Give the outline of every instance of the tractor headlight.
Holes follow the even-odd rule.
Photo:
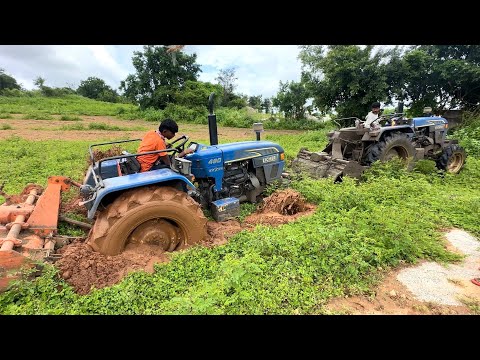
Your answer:
[[[178,171],[182,174],[185,175],[189,175],[191,172],[192,161],[182,158],[176,158],[175,161],[175,166]]]

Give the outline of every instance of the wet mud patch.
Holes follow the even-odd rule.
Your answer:
[[[291,189],[285,189],[287,190],[277,191],[265,199],[256,212],[246,217],[244,223],[251,227],[259,224],[272,226],[276,226],[296,220],[300,217],[312,214],[317,209],[315,205],[307,203],[306,201],[300,193]]]
[[[98,289],[116,284],[122,280],[129,272],[142,270],[153,273],[155,263],[169,262],[168,253],[164,253],[159,247],[142,244],[128,244],[123,253],[115,256],[107,256],[94,251],[81,241],[77,241],[63,247],[59,251],[63,256],[54,264],[60,271],[60,276],[64,279],[80,294],[87,294],[94,288]],[[257,224],[272,226],[284,224],[314,212],[315,206],[307,203],[299,193],[290,189],[286,189],[275,193],[265,199],[256,212],[247,216],[243,222],[236,220],[228,220],[223,222],[207,221],[207,236],[202,245],[211,247],[225,244],[233,236],[243,230],[253,230]]]
[[[129,272],[142,270],[153,273],[155,263],[159,263],[168,261],[167,257],[162,250],[154,246],[129,244],[121,255],[111,256],[104,255],[94,251],[82,241],[77,241],[63,247],[59,251],[63,256],[54,264],[60,271],[60,276],[72,286],[78,294],[86,295],[94,288],[99,289],[104,287],[111,286],[121,281]]]

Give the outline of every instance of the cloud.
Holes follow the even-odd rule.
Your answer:
[[[250,96],[257,95],[262,95],[264,98],[274,96],[277,92],[279,88],[279,81],[299,81],[301,73],[301,64],[298,59],[299,49],[297,45],[193,45],[184,47],[186,53],[197,53],[197,63],[201,64],[203,71],[200,76],[200,80],[214,82],[220,70],[231,67],[236,67],[237,86],[236,91]]]
[[[142,51],[142,45],[0,45],[0,67],[17,79],[25,88],[30,89],[34,88],[34,79],[40,76],[46,79],[46,85],[56,87],[71,86],[75,88],[84,80],[90,76],[95,76],[101,78],[114,89],[118,89],[120,83],[127,75],[135,72],[131,61],[134,51]],[[188,54],[197,53],[197,63],[203,68],[198,80],[216,83],[215,79],[222,68],[236,67],[237,86],[236,91],[250,96],[257,95],[268,97],[275,95],[278,90],[279,81],[285,81],[290,80],[299,81],[301,72],[301,64],[297,58],[299,51],[298,46],[292,45],[186,45],[184,51]]]

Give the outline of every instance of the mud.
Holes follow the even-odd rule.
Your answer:
[[[245,225],[253,227],[259,224],[272,226],[276,226],[290,222],[295,220],[302,216],[309,215],[315,211],[315,206],[307,203],[305,199],[297,191],[290,189],[285,189],[287,190],[278,191],[264,199],[262,204],[256,212],[246,217],[244,221]]]
[[[166,255],[159,249],[153,246],[145,245],[128,245],[122,254],[115,256],[106,256],[92,250],[81,241],[76,241],[71,244],[64,247],[58,251],[63,255],[55,264],[60,271],[61,277],[71,285],[78,294],[87,294],[94,288],[99,289],[116,284],[125,276],[130,272],[143,270],[152,273],[154,264],[168,261]]]
[[[43,190],[42,186],[35,184],[28,184],[22,191],[20,194],[16,195],[9,195],[1,190],[0,191],[0,196],[1,196],[5,198],[5,205],[18,204],[25,202],[27,199],[31,190],[36,189],[37,191],[37,195],[42,195],[40,194],[44,191]]]
[[[77,241],[63,247],[58,251],[63,255],[55,264],[60,270],[61,276],[80,294],[88,294],[93,287],[98,289],[116,284],[129,272],[142,270],[152,273],[154,264],[160,262],[169,262],[169,256],[156,246],[129,244],[122,254],[115,256],[106,256],[92,250],[81,241]],[[253,230],[257,224],[275,226],[289,222],[313,212],[315,208],[313,205],[307,204],[298,192],[288,189],[273,194],[265,199],[263,203],[256,212],[246,217],[244,221],[230,220],[218,223],[214,221],[207,222],[207,237],[203,243],[204,246],[211,247],[226,244],[232,236],[243,230]]]
[[[94,150],[93,149],[93,153],[94,161],[98,161],[104,158],[112,157],[122,155],[122,153],[123,149],[118,145],[113,145],[108,149],[103,151],[98,149]],[[92,164],[90,156],[88,156],[88,165]]]
[[[436,315],[464,315],[473,313],[467,306],[456,306],[442,305],[431,302],[424,302],[417,300],[413,294],[397,279],[397,275],[404,267],[390,273],[374,291],[373,296],[349,296],[342,298],[336,298],[332,300],[327,304],[326,309],[337,313],[349,315]]]
[[[62,202],[60,212],[60,214],[64,214],[73,213],[77,214],[82,215],[86,218],[88,212],[86,207],[84,206],[80,206],[79,204],[82,200],[81,196],[79,194],[75,197],[70,199],[70,200]],[[73,189],[78,192],[77,188]]]

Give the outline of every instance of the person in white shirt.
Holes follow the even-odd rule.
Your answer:
[[[371,111],[366,115],[364,126],[365,128],[369,128],[373,125],[379,125],[377,121],[375,121],[379,118],[380,110],[380,103],[378,102],[374,102],[371,107]]]

